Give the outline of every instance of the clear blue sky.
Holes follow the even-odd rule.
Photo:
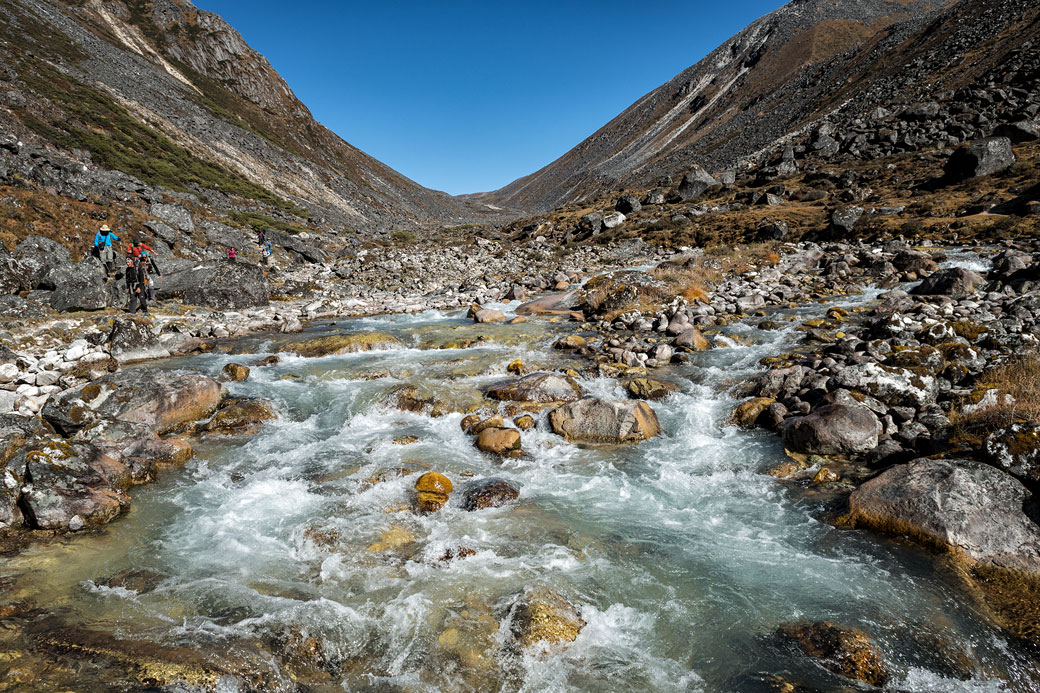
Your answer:
[[[785,4],[783,0],[619,2],[610,0],[508,3],[484,2],[338,2],[331,0],[195,0],[195,5],[223,16],[254,48],[266,56],[318,120],[352,144],[427,187],[455,194],[494,190],[553,161],[644,95],[698,60],[755,19]]]

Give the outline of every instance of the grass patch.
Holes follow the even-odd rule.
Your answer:
[[[231,212],[228,217],[232,225],[242,228],[272,228],[287,233],[295,235],[304,232],[309,232],[311,229],[281,220],[262,214],[254,212]]]
[[[954,437],[955,441],[971,443],[981,439],[990,432],[1007,427],[1020,420],[1040,421],[1040,354],[1029,354],[992,369],[981,376],[973,394],[949,417],[954,426]],[[965,406],[979,404],[988,390],[997,390],[1000,394],[993,404],[965,412]],[[1002,395],[1010,395],[1015,401],[1008,403]]]

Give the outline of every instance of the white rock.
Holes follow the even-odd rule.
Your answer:
[[[21,395],[32,396],[39,394],[39,390],[36,386],[27,384],[22,384],[16,389],[16,393]]]
[[[86,340],[79,339],[72,342],[69,349],[65,353],[64,357],[66,361],[77,361],[90,352],[90,347]]]
[[[68,526],[69,530],[74,532],[82,529],[86,525],[82,517],[78,515],[74,515],[69,521]]]
[[[17,393],[6,391],[0,391],[0,413],[8,413],[14,411],[16,401],[18,397]]]
[[[10,363],[6,363],[1,365],[0,366],[0,383],[7,383],[15,381],[19,375],[19,371],[18,367]]]

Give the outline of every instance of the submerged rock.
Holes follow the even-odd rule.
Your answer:
[[[879,649],[865,632],[857,628],[839,626],[830,622],[801,622],[782,624],[775,633],[780,640],[792,644],[826,668],[843,676],[875,686],[884,686],[890,676]]]
[[[81,387],[65,391],[49,399],[41,413],[48,422],[65,435],[71,435],[88,425],[103,420],[145,424],[160,434],[173,431],[193,422],[209,418],[216,410],[221,401],[222,389],[218,382],[202,375],[177,373],[149,368],[137,368],[110,374]]]
[[[489,478],[468,482],[463,489],[463,508],[468,511],[472,511],[500,506],[519,497],[519,490],[514,484],[504,479],[491,477]]]
[[[882,427],[876,415],[865,407],[856,405],[834,404],[824,406],[805,416],[792,418],[784,425],[782,433],[785,447],[793,452],[823,455],[839,455],[865,453],[877,447]]]
[[[241,382],[247,380],[250,374],[250,369],[246,366],[235,363],[228,363],[222,370],[222,372],[229,381],[236,382]]]
[[[619,401],[588,397],[551,411],[549,419],[553,431],[570,441],[582,443],[620,443],[641,442],[659,434],[661,430],[655,411],[644,401]]]
[[[858,488],[849,498],[851,520],[857,525],[897,535],[910,535],[929,544],[945,548],[972,562],[1003,569],[1021,571],[1040,578],[1040,528],[1022,510],[1029,493],[1019,481],[992,466],[971,460],[945,460],[919,459],[892,468]]]
[[[211,419],[203,427],[204,431],[217,433],[230,434],[253,433],[258,427],[261,422],[277,418],[277,413],[271,403],[257,398],[239,398],[226,401]]]
[[[581,388],[572,377],[552,373],[536,373],[518,379],[494,385],[486,391],[487,396],[495,400],[539,403],[570,402],[580,399],[583,395]]]
[[[579,611],[559,594],[550,588],[540,585],[527,586],[518,596],[512,607],[509,630],[516,644],[523,648],[538,644],[549,645],[574,641],[586,623],[581,617]]]
[[[287,343],[278,348],[278,353],[289,352],[305,357],[318,357],[350,353],[354,353],[400,346],[401,342],[393,335],[377,332],[363,332],[359,333],[331,335]]]
[[[673,383],[643,378],[636,378],[626,382],[625,387],[630,397],[634,399],[655,400],[663,398],[672,392],[678,391],[678,386]]]

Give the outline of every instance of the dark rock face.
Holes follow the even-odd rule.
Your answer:
[[[0,294],[13,294],[23,291],[27,291],[33,288],[32,283],[33,271],[30,266],[18,259],[6,254],[0,254]]]
[[[81,262],[56,266],[49,271],[43,281],[47,285],[55,287],[49,299],[50,306],[59,312],[102,310],[112,303],[114,291],[105,281],[104,271],[100,263],[92,258],[88,258]]]
[[[486,393],[488,397],[503,401],[513,401],[543,403],[554,402],[570,402],[580,399],[583,395],[581,388],[572,377],[551,373],[536,373],[516,380],[498,384],[489,388]]]
[[[206,262],[181,271],[166,275],[157,289],[157,296],[160,300],[177,299],[186,304],[205,306],[225,310],[267,305],[270,292],[269,285],[261,267],[243,262]]]
[[[462,489],[464,510],[472,511],[500,506],[519,497],[519,489],[509,481],[499,478],[492,477],[467,483]]]
[[[858,454],[867,452],[877,447],[882,427],[875,414],[865,407],[838,404],[821,407],[807,416],[791,418],[782,429],[785,447],[793,452],[826,455]]]
[[[1021,482],[991,466],[977,461],[920,459],[892,468],[861,486],[850,496],[850,510],[856,524],[895,534],[911,534],[930,542],[936,542],[978,563],[1040,576],[1040,529],[1023,511],[1023,504],[1029,494]]]
[[[43,280],[53,268],[72,264],[69,252],[65,247],[47,238],[31,235],[23,239],[11,254],[31,269],[32,276],[30,280],[33,289],[45,289],[52,290],[57,287]]]
[[[63,392],[49,400],[42,411],[42,416],[64,435],[71,435],[83,428],[98,421],[119,421],[147,425],[160,434],[175,430],[191,422],[208,418],[218,407],[222,394],[221,386],[210,378],[192,374],[178,374],[146,368],[136,368],[110,374],[81,387]]]
[[[984,283],[984,278],[976,272],[958,267],[936,272],[924,280],[911,293],[915,295],[931,295],[964,296],[972,293]]]
[[[776,635],[781,641],[795,645],[806,655],[816,660],[826,668],[843,676],[875,686],[884,686],[890,676],[880,651],[865,632],[859,629],[839,626],[830,622],[798,622],[783,624],[777,630]]]
[[[1006,123],[997,127],[994,132],[994,137],[1000,137],[1007,138],[1013,143],[1023,143],[1035,140],[1040,138],[1040,127],[1036,121],[1020,121],[1013,123]]]
[[[615,205],[615,210],[626,215],[640,211],[642,208],[642,204],[636,196],[632,195],[624,195],[619,198]]]
[[[949,182],[958,182],[977,177],[990,175],[1007,169],[1017,161],[1012,148],[1011,140],[1006,137],[993,137],[972,142],[957,149],[950,158],[944,167],[945,176]]]

